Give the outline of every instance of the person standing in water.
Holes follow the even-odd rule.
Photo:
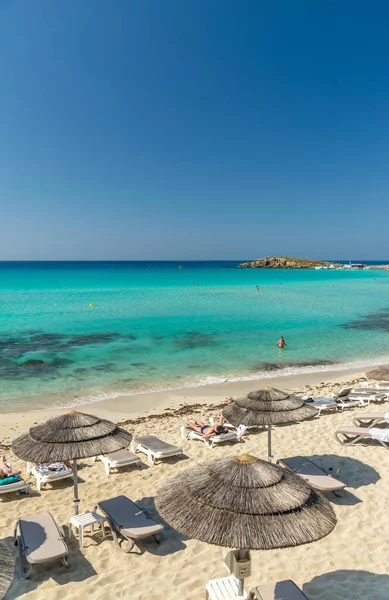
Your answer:
[[[259,292],[259,287],[260,286],[256,285],[256,292]]]
[[[282,335],[281,337],[277,342],[275,345],[275,347],[283,348],[286,347],[286,343],[284,338]]]

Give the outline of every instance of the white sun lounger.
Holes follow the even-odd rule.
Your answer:
[[[206,600],[244,600],[248,599],[247,593],[245,591],[243,596],[238,596],[238,581],[233,574],[229,576],[222,578],[211,580],[206,584],[206,592],[205,596]]]
[[[98,503],[94,510],[98,508],[103,512],[109,523],[115,543],[121,550],[127,553],[132,550],[136,542],[147,538],[152,537],[159,543],[158,535],[164,530],[164,526],[151,519],[147,512],[125,496],[121,495]],[[124,547],[119,542],[118,535],[128,541],[128,546]]]
[[[279,459],[277,463],[291,470],[307,482],[313,488],[323,493],[338,492],[346,487],[346,484],[328,474],[312,461],[302,456],[295,456],[293,457]]]
[[[368,404],[368,403],[376,401],[383,401],[387,399],[388,393],[381,389],[365,388],[357,388],[345,387],[347,388],[342,388],[338,394],[334,395],[333,399],[336,401],[341,400],[347,401],[360,400]]]
[[[376,393],[371,393],[359,395],[351,392],[352,388],[345,388],[337,394],[333,394],[330,403],[328,398],[317,398],[311,403],[306,403],[318,409],[319,409],[319,417],[321,412],[330,409],[339,410],[343,410],[351,408],[369,406],[371,399],[376,399]],[[327,400],[327,402],[323,402],[323,400]]]
[[[140,458],[133,452],[124,449],[110,454],[96,456],[94,460],[98,459],[103,462],[105,469],[106,474],[109,476],[110,474],[110,470],[114,468],[118,468],[134,464],[140,468],[141,464]]]
[[[369,427],[367,428],[373,427],[378,424],[385,423],[389,423],[389,412],[367,412],[361,413],[356,415],[353,420],[355,425],[358,427],[360,426]]]
[[[337,403],[338,407],[342,410],[350,408],[367,406],[373,401],[382,400],[386,398],[380,394],[376,395],[378,394],[374,391],[358,390],[348,387],[342,389],[339,393],[333,396],[333,401]]]
[[[337,399],[338,406],[342,411],[346,409],[358,407],[362,407],[367,406],[370,404],[370,400],[366,402],[365,401],[360,399],[356,399],[352,400],[351,399],[347,401],[340,400],[339,402]]]
[[[371,390],[372,389],[380,391],[388,392],[389,394],[389,382],[385,381],[380,382],[374,381],[367,381],[365,382],[361,382],[359,385],[363,388]]]
[[[28,578],[31,573],[33,565],[42,564],[60,560],[63,566],[68,567],[66,559],[68,553],[68,549],[64,539],[63,531],[59,527],[50,513],[42,513],[24,517],[18,520],[14,531],[15,543],[19,547],[20,567],[20,573],[23,578]],[[23,566],[23,559],[25,558],[29,567],[25,570]]]
[[[306,402],[307,405],[316,408],[318,411],[318,416],[320,416],[323,411],[325,412],[330,410],[334,410],[337,411],[339,407],[338,403],[334,401],[328,402],[320,401],[320,397],[319,399],[314,399],[314,401],[312,402]]]
[[[389,450],[389,430],[376,428],[358,427],[349,427],[345,426],[338,429],[335,433],[335,437],[340,444],[345,445],[351,445],[363,440],[367,441],[373,439],[377,440],[384,447]]]
[[[31,488],[29,484],[21,478],[20,479],[20,480],[13,483],[6,484],[0,485],[0,495],[15,492],[24,492],[28,494],[31,492]]]
[[[73,479],[73,470],[67,467],[66,470],[60,471],[51,471],[47,470],[43,471],[39,468],[39,465],[32,463],[27,463],[27,472],[32,475],[36,478],[37,486],[37,490],[40,491],[42,486],[43,485],[51,483],[64,479],[69,478]]]
[[[154,464],[158,461],[167,458],[184,454],[182,448],[167,443],[159,439],[155,434],[148,434],[150,435],[139,436],[135,437],[131,443],[131,450],[134,452],[143,452],[147,457],[149,463]]]
[[[226,442],[234,442],[241,438],[247,429],[247,427],[241,424],[236,431],[230,431],[217,435],[212,436],[208,438],[204,438],[202,434],[191,429],[185,426],[180,426],[181,436],[183,439],[190,440],[192,439],[201,441],[205,444],[207,448],[213,449],[215,445]]]

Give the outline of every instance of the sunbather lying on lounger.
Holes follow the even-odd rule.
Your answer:
[[[57,472],[64,471],[67,469],[71,469],[72,467],[70,461],[63,461],[59,462],[50,462],[40,463],[38,467],[42,470],[46,470],[47,469],[50,471]]]
[[[5,455],[2,455],[0,459],[0,479],[2,479],[15,475],[20,475],[21,472],[11,468],[10,467],[7,462],[6,459]]]
[[[220,435],[224,433],[228,433],[228,429],[223,426],[224,422],[224,418],[222,416],[219,424],[211,425],[205,423],[201,421],[197,421],[194,423],[187,423],[188,427],[201,434],[204,439],[209,438],[216,435]]]

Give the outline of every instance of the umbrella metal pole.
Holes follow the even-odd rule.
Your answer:
[[[244,595],[245,590],[244,589],[244,580],[239,578],[238,579],[238,597],[243,597]],[[244,560],[245,558],[245,550],[240,549],[239,552],[239,558],[240,560]]]
[[[78,515],[79,513],[79,507],[78,488],[78,484],[77,465],[77,461],[75,458],[73,461],[73,470],[74,492],[74,499],[73,501],[74,515]]]
[[[268,428],[268,461],[271,462],[274,457],[272,456],[271,445],[271,426],[269,423]]]
[[[238,597],[243,597],[245,592],[244,587],[244,580],[242,579],[238,579]]]

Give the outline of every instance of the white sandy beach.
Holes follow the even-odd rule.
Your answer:
[[[386,558],[389,545],[389,522],[387,518],[389,483],[388,479],[389,453],[376,443],[346,447],[342,446],[333,438],[337,426],[352,423],[353,416],[361,410],[354,409],[283,427],[273,427],[273,452],[276,458],[305,454],[343,480],[349,486],[341,498],[330,497],[338,518],[337,527],[329,536],[315,543],[293,548],[252,553],[252,576],[246,583],[246,589],[262,583],[291,578],[300,586],[311,600],[361,599],[382,600],[389,598],[389,570]],[[171,459],[150,467],[142,454],[142,470],[127,466],[107,477],[102,464],[91,460],[80,461],[80,496],[82,513],[92,509],[96,502],[123,493],[146,508],[158,520],[154,505],[155,492],[167,478],[185,469],[194,462],[247,452],[262,458],[267,456],[267,436],[265,432],[251,433],[241,443],[222,446],[209,451],[202,442],[180,440],[179,426],[194,418],[208,417],[216,412],[210,405],[219,405],[227,399],[267,385],[323,397],[344,383],[363,377],[362,373],[333,373],[329,372],[267,380],[232,383],[139,396],[85,406],[83,410],[121,422],[133,434],[149,432],[184,448],[184,460]],[[227,550],[183,537],[167,525],[160,546],[149,540],[131,554],[120,552],[108,536],[104,542],[98,533],[86,536],[85,546],[81,551],[74,537],[69,544],[69,570],[57,564],[35,569],[30,579],[24,582],[16,575],[5,600],[23,597],[31,599],[74,600],[82,595],[93,594],[94,598],[114,597],[135,600],[199,600],[204,598],[207,580],[227,575],[222,562]],[[3,536],[10,540],[18,516],[49,510],[61,525],[67,525],[72,512],[73,486],[65,480],[30,496],[1,496],[0,526]],[[14,457],[8,447],[12,439],[27,430],[31,425],[56,415],[58,411],[37,412],[1,415],[0,436],[7,456],[34,486],[35,480],[26,475],[25,464]],[[389,410],[389,403],[374,406],[377,411]]]

